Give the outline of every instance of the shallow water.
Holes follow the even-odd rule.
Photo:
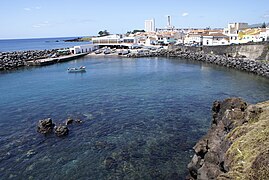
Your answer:
[[[3,179],[141,179],[183,179],[187,172],[186,167],[193,153],[192,148],[197,140],[205,133],[210,125],[212,102],[217,99],[222,99],[233,96],[239,96],[252,103],[267,100],[269,96],[269,80],[250,74],[207,64],[164,58],[150,58],[130,59],[85,57],[74,61],[37,68],[28,68],[0,74],[0,129],[0,174]],[[63,123],[67,117],[79,118],[83,120],[83,124],[74,124],[69,127],[70,133],[66,138],[59,138],[54,135],[44,136],[36,132],[37,120],[50,117],[57,123]],[[87,67],[87,73],[67,73],[67,68],[82,65]]]

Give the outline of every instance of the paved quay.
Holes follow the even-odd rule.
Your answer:
[[[47,58],[35,60],[28,61],[25,63],[29,66],[39,66],[48,65],[61,62],[64,62],[76,59],[87,55],[89,53],[83,53],[79,54],[75,54],[63,56],[52,58]]]

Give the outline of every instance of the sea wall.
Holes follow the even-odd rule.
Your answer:
[[[236,69],[256,74],[262,76],[269,78],[269,63],[265,61],[260,61],[254,60],[247,58],[231,57],[226,55],[218,55],[214,53],[208,53],[198,48],[194,47],[187,47],[183,46],[185,47],[177,47],[171,48],[167,50],[163,50],[151,52],[149,52],[142,54],[136,53],[138,54],[132,54],[128,56],[133,58],[140,57],[163,57],[178,58],[190,60],[194,61],[198,61],[215,64],[218,65]],[[217,47],[220,48],[222,47]]]
[[[253,60],[260,60],[269,61],[269,42],[262,42],[260,43],[252,43],[233,45],[213,46],[193,47],[187,46],[183,46],[179,47],[173,46],[170,48],[180,48],[183,50],[185,50],[193,52],[202,52],[208,54],[222,55],[230,57],[238,58],[242,58],[242,57]]]
[[[256,74],[261,76],[268,77],[269,77],[269,63],[263,61],[259,61],[253,60],[246,58],[241,58],[231,57],[224,55],[219,55],[208,53],[202,52],[204,51],[199,51],[195,52],[182,49],[173,49],[175,50],[170,50],[166,53],[168,57],[173,57],[182,58],[195,61],[200,61],[214,64],[227,67],[236,69]]]
[[[3,70],[9,70],[17,68],[22,66],[26,66],[26,62],[29,61],[34,60],[47,58],[52,56],[52,55],[57,53],[57,49],[52,49],[54,50],[40,50],[26,51],[8,52],[0,52],[0,71]]]
[[[230,98],[223,101],[214,101],[212,108],[212,120],[211,127],[206,135],[198,141],[194,148],[195,153],[191,161],[188,166],[189,172],[187,179],[198,179],[202,180],[207,179],[268,179],[269,175],[268,163],[269,163],[269,113],[269,101],[252,105],[239,98]]]

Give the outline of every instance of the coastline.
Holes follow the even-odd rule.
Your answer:
[[[212,108],[212,119],[211,126],[206,135],[199,140],[193,148],[195,153],[191,161],[188,165],[189,175],[186,179],[264,179],[268,179],[269,175],[268,167],[269,157],[269,142],[268,135],[269,131],[268,124],[269,120],[268,116],[269,112],[269,101],[264,102],[252,105],[239,98],[229,98],[222,101],[214,101]]]
[[[131,52],[126,55],[118,55],[118,49],[115,53],[107,54],[102,53],[100,54],[95,54],[93,51],[86,56],[99,57],[119,57],[130,58],[153,57],[164,57],[177,59],[182,58],[187,60],[196,61],[215,64],[221,66],[251,73],[268,78],[269,78],[269,63],[251,59],[247,58],[237,57],[230,57],[226,55],[220,55],[207,53],[201,50],[199,51],[186,48],[182,47],[171,47],[173,48],[165,49],[153,50],[141,53],[138,52],[138,50],[131,50]],[[24,66],[28,66],[27,61],[31,61],[41,59],[45,59],[57,52],[57,48],[53,50],[35,51],[28,51],[10,52],[0,53],[0,71],[15,69]]]

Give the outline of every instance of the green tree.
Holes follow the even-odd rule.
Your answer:
[[[100,37],[105,36],[107,36],[111,34],[106,30],[103,31],[99,31],[98,33]]]
[[[266,24],[267,23],[263,22],[261,28],[266,28]]]
[[[133,30],[132,34],[134,34],[138,32],[145,32],[145,30]]]
[[[125,35],[128,36],[133,33],[131,31],[127,31]]]

